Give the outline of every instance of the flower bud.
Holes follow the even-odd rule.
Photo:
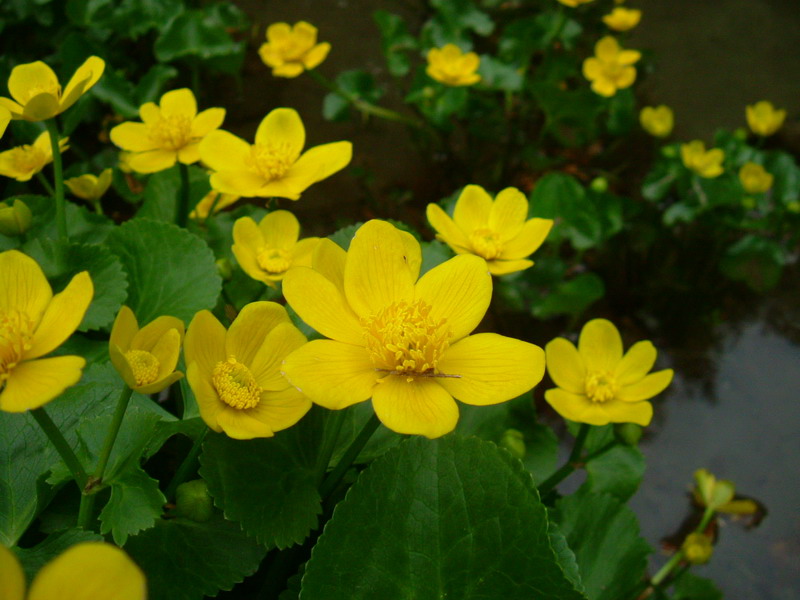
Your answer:
[[[704,564],[709,561],[713,553],[713,545],[711,539],[706,534],[694,532],[688,535],[683,543],[682,548],[686,560],[692,564]]]
[[[499,445],[509,451],[515,458],[522,459],[526,456],[526,447],[523,433],[515,429],[506,430],[501,439]]]
[[[600,193],[605,193],[608,189],[608,182],[606,178],[602,177],[598,177],[593,179],[590,184],[590,188],[595,192]]]
[[[740,141],[746,141],[747,137],[748,137],[748,133],[746,129],[740,127],[735,130],[734,130],[733,134],[734,138]]]
[[[672,145],[668,146],[661,147],[661,153],[663,157],[670,158],[674,158],[678,155],[676,147]]]
[[[787,210],[794,213],[800,213],[800,202],[796,201],[792,201],[787,204]]]
[[[206,482],[202,479],[198,479],[180,484],[176,490],[176,505],[175,514],[189,519],[196,522],[207,522],[211,517],[213,509],[211,496],[209,495]]]
[[[232,278],[233,272],[233,268],[231,263],[228,258],[222,258],[215,261],[217,271],[224,281],[228,281]]]
[[[7,236],[15,236],[23,234],[30,226],[32,218],[32,213],[25,203],[16,198],[10,207],[6,202],[0,202],[0,233]]]
[[[636,446],[643,435],[643,427],[634,423],[623,423],[617,425],[615,429],[618,439],[628,446]]]

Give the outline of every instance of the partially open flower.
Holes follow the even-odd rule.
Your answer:
[[[706,150],[704,143],[699,140],[695,140],[686,144],[682,144],[680,149],[682,161],[685,167],[693,171],[703,178],[714,178],[720,175],[724,172],[723,162],[725,157],[722,149],[716,148]]]
[[[786,116],[786,110],[782,109],[776,109],[769,101],[761,101],[746,107],[746,119],[751,130],[758,135],[764,136],[768,136],[773,134],[781,128]]]
[[[640,113],[640,122],[643,128],[647,132],[655,137],[663,138],[668,136],[672,131],[674,124],[674,115],[672,110],[666,105],[661,105],[657,107],[644,107]]]
[[[175,370],[178,360],[184,333],[184,326],[182,320],[169,316],[160,316],[141,329],[133,312],[128,306],[122,306],[112,328],[109,344],[109,352],[112,363],[125,382],[132,390],[144,394],[158,393],[182,377],[183,373]]]
[[[22,234],[29,228],[32,218],[32,213],[26,204],[18,199],[14,199],[13,204],[9,206],[5,201],[0,202],[0,234],[8,236],[17,236]]]
[[[18,146],[0,153],[0,175],[15,179],[21,182],[29,181],[34,175],[40,171],[53,160],[51,140],[49,132],[45,131],[38,136],[33,144]],[[61,138],[59,142],[59,147],[62,153],[68,148],[68,138]]]
[[[745,191],[750,194],[761,194],[766,192],[772,187],[774,179],[773,175],[766,171],[763,166],[752,162],[747,162],[741,168],[739,172],[739,179]]]
[[[694,474],[696,486],[693,492],[695,501],[702,506],[709,508],[715,511],[736,515],[749,515],[757,513],[760,507],[755,501],[745,498],[735,499],[735,486],[733,482],[728,480],[719,480],[706,469],[698,469]]]
[[[292,26],[287,23],[274,23],[267,28],[266,34],[267,42],[261,45],[258,52],[263,62],[272,69],[272,74],[277,77],[293,78],[298,76],[306,70],[314,69],[326,59],[331,47],[327,42],[317,43],[317,28],[307,22],[301,21]]]
[[[635,9],[628,9],[622,6],[613,8],[612,12],[602,18],[603,22],[611,29],[621,32],[627,31],[634,28],[639,24],[642,14],[641,10]]]
[[[112,168],[107,168],[98,176],[91,174],[86,174],[65,180],[64,183],[71,192],[77,197],[94,204],[98,202],[110,187],[112,180]]]

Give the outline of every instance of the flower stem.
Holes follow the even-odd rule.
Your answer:
[[[673,555],[651,579],[651,587],[658,588],[681,562],[685,554],[682,548]],[[700,522],[693,533],[703,533],[714,516],[715,512],[714,509],[707,507]]]
[[[197,460],[202,448],[202,444],[208,432],[207,426],[200,435],[195,439],[191,449],[180,465],[165,491],[165,495],[168,501],[174,497],[178,486],[186,480],[196,467]]]
[[[59,134],[57,124],[55,118],[45,120],[46,127],[50,135],[54,171],[56,214],[56,219],[58,234],[60,240],[66,240],[68,236],[67,232],[66,219],[65,196],[64,190],[62,162],[59,141]]]
[[[179,167],[181,182],[181,188],[176,210],[175,223],[181,227],[186,227],[188,220],[190,197],[190,182],[188,165],[179,162]]]
[[[332,422],[331,431],[325,438],[318,457],[317,468],[317,485],[321,484],[326,474],[332,456],[336,446],[341,429],[345,419],[345,410],[336,410],[330,417],[330,422]]]
[[[330,495],[339,483],[346,472],[350,467],[375,431],[380,426],[380,421],[374,413],[361,430],[356,438],[347,449],[344,454],[330,474],[325,478],[319,488],[320,495],[324,500]]]
[[[133,391],[126,385],[122,390],[112,420],[111,425],[107,433],[101,452],[99,461],[96,468],[86,484],[86,491],[90,492],[102,483],[102,479],[106,468],[109,461],[112,450],[119,431]]]
[[[543,482],[538,487],[540,496],[544,497],[547,494],[574,471],[578,463],[587,436],[591,426],[585,423],[582,423],[577,435],[571,452],[567,462]]]
[[[43,173],[40,171],[36,173],[36,177],[45,189],[47,193],[51,196],[55,197],[55,192],[51,184],[47,180]]]
[[[40,407],[31,411],[31,414],[54,446],[62,459],[69,469],[80,490],[86,485],[87,477],[86,472],[72,449],[59,429],[46,412],[44,408]]]

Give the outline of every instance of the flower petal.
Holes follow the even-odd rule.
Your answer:
[[[160,336],[157,342],[149,351],[159,362],[159,366],[158,379],[162,379],[175,372],[179,357],[183,334],[182,322],[180,330],[173,328],[168,330]]]
[[[261,301],[247,304],[238,315],[229,328],[225,341],[225,356],[234,356],[236,360],[248,366],[252,364],[255,357],[265,342],[270,332],[279,324],[291,322],[285,308],[275,302]]]
[[[0,312],[20,311],[35,323],[39,321],[52,298],[52,290],[40,267],[35,260],[16,250],[11,250],[0,253]]]
[[[522,228],[515,237],[505,242],[500,257],[501,259],[512,260],[525,258],[537,250],[546,239],[553,225],[553,220],[549,219],[534,218],[525,222]]]
[[[446,261],[427,272],[416,284],[415,297],[431,305],[430,318],[434,320],[445,319],[450,332],[450,342],[461,339],[475,329],[483,318],[490,304],[492,291],[492,282],[486,263],[483,259],[473,255],[460,255]]]
[[[200,161],[199,142],[193,142],[184,146],[177,151],[177,158],[179,162],[186,165],[193,164]]]
[[[245,197],[251,197],[262,196],[261,191],[264,186],[265,179],[260,175],[251,171],[226,171],[213,173],[210,178],[210,183],[213,189],[220,192]],[[202,143],[201,144],[201,159],[202,157]]]
[[[56,90],[59,84],[56,74],[48,65],[41,61],[17,65],[12,70],[8,80],[8,87],[11,97],[24,108],[28,101],[42,90]]]
[[[187,330],[184,345],[185,362],[188,367],[197,362],[202,374],[209,377],[217,363],[226,359],[225,344],[226,330],[211,312],[207,310],[202,310],[195,314]]]
[[[489,217],[492,207],[492,200],[488,193],[481,187],[476,185],[468,185],[463,190],[456,203],[453,217],[457,226],[468,235],[477,229],[488,227]]]
[[[294,109],[286,108],[279,108],[271,111],[261,122],[256,132],[255,139],[255,144],[281,148],[289,162],[295,162],[300,155],[305,144],[305,128],[299,115]]]
[[[457,399],[468,404],[479,405],[497,404],[514,398],[528,391],[541,381],[545,370],[545,352],[537,346],[529,343],[492,333],[482,333],[465,338],[447,349],[439,362],[439,369],[446,377],[436,378],[437,382]]]
[[[197,114],[197,106],[195,97],[192,91],[187,88],[173,90],[166,93],[161,97],[159,104],[163,117],[176,116],[184,116],[190,119],[194,119]]]
[[[237,172],[246,170],[244,165],[246,160],[250,155],[251,145],[242,139],[224,130],[214,130],[207,134],[200,144],[201,161],[214,171],[230,171]]]
[[[329,340],[314,340],[304,345],[290,354],[283,363],[283,372],[291,384],[317,404],[330,409],[340,409],[370,399],[379,376],[367,353],[366,348]]]
[[[151,383],[133,388],[135,391],[141,394],[150,394],[159,393],[183,377],[183,372],[173,370],[173,371]]]
[[[65,289],[53,297],[43,315],[32,337],[30,349],[23,354],[25,359],[37,358],[50,352],[62,344],[79,326],[92,300],[94,292],[94,287],[88,272],[84,271],[75,275]]]
[[[175,317],[169,316],[160,316],[149,323],[135,334],[128,349],[143,350],[151,353],[163,336],[173,329],[177,331],[179,344],[183,340],[185,327],[183,321]]]
[[[343,248],[331,240],[326,238],[322,238],[315,247],[312,256],[312,263],[313,269],[321,274],[335,285],[340,292],[344,295],[344,272],[347,254]]]
[[[212,131],[218,129],[222,124],[226,115],[226,110],[223,108],[210,108],[199,113],[193,120],[191,126],[191,136],[194,138],[202,138]]]
[[[564,338],[559,337],[552,340],[545,346],[547,371],[551,378],[558,387],[576,394],[584,394],[585,390],[586,369],[580,354],[572,342]]]
[[[616,400],[603,404],[603,408],[612,423],[634,423],[643,426],[648,426],[652,420],[653,412],[653,408],[651,403],[645,401],[628,403],[623,401]]]
[[[595,319],[585,324],[580,334],[578,348],[581,356],[588,371],[605,371],[614,373],[618,364],[622,358],[622,341],[618,330],[610,321],[603,319]]]
[[[86,361],[80,356],[60,356],[56,357],[22,362],[13,368],[0,395],[0,410],[10,412],[22,412],[39,407],[56,398],[67,388],[77,383],[80,379]]]
[[[151,126],[157,123],[161,118],[161,110],[157,104],[153,102],[148,102],[140,106],[139,111],[140,118],[146,125]]]
[[[266,337],[249,365],[249,369],[260,387],[266,390],[275,391],[283,390],[290,386],[289,381],[281,374],[282,362],[287,356],[307,342],[305,336],[291,322],[278,324]]]
[[[435,204],[429,204],[426,209],[426,213],[428,221],[431,226],[437,233],[436,237],[444,242],[453,249],[465,249],[469,247],[469,240],[465,234],[442,208]]]
[[[281,22],[277,23],[274,23],[268,26],[266,32],[266,39],[271,43],[285,41],[291,34],[292,28],[288,23]]]
[[[299,236],[300,226],[298,220],[291,212],[284,210],[276,210],[267,214],[260,222],[258,226],[263,236],[265,246],[271,249],[276,248],[290,251],[297,242]]]
[[[347,166],[352,161],[352,143],[347,141],[341,141],[315,146],[302,154],[286,175],[287,179],[294,177],[301,179],[311,178],[313,183],[323,180]]]
[[[315,68],[325,60],[331,48],[331,44],[327,42],[318,44],[308,51],[303,58],[303,63],[306,69],[310,70]]]
[[[233,238],[234,242],[232,250],[240,266],[248,275],[254,279],[266,282],[265,273],[259,264],[257,258],[259,252],[265,245],[262,233],[258,226],[252,218],[248,217],[241,217],[235,221],[233,229]]]
[[[134,375],[133,370],[122,349],[116,344],[109,343],[109,356],[112,364],[127,386],[132,389],[136,389],[137,387],[136,377]]]
[[[60,112],[62,112],[71,106],[98,81],[104,72],[105,66],[104,60],[96,56],[91,56],[76,70],[62,93]]]
[[[261,400],[257,406],[247,411],[248,415],[259,421],[268,425],[273,432],[285,429],[295,424],[310,410],[313,402],[293,387],[289,387],[279,391],[270,391],[262,393]]]
[[[11,118],[17,119],[22,118],[23,107],[16,102],[10,99],[11,98],[0,97],[0,106],[8,110],[11,115]]]
[[[620,390],[617,395],[619,399],[625,402],[639,402],[654,397],[668,387],[672,380],[674,374],[672,369],[661,370],[648,375],[636,382],[626,385],[622,385]]]
[[[240,410],[225,406],[221,410],[217,415],[217,422],[226,435],[234,439],[244,440],[257,438],[272,437],[274,433],[271,427],[266,423],[257,419],[246,410]]]
[[[153,173],[162,171],[171,167],[176,163],[177,157],[177,152],[170,150],[159,150],[161,149],[144,152],[131,154],[128,158],[128,166],[133,170],[139,173]]]
[[[25,594],[25,576],[19,561],[11,550],[0,544],[0,573],[4,574],[0,581],[0,597],[4,600],[24,600]]]
[[[495,260],[487,261],[488,270],[493,275],[500,276],[520,271],[529,268],[534,265],[533,261],[525,259],[519,259],[517,260]]]
[[[528,201],[524,194],[517,189],[509,187],[501,191],[496,197],[490,209],[488,224],[489,229],[498,233],[502,242],[512,239],[519,234],[527,217],[528,211]]]
[[[377,416],[386,427],[397,433],[423,435],[431,439],[439,437],[454,430],[459,416],[459,409],[452,397],[437,381],[429,378],[415,378],[409,382],[404,376],[387,376],[376,386],[373,395],[373,407]]]
[[[312,257],[315,249],[320,242],[320,238],[313,237],[300,240],[294,247],[291,252],[291,262],[292,266],[306,266],[310,267],[312,263]]]
[[[615,374],[618,384],[623,387],[637,382],[644,378],[654,365],[657,355],[657,351],[651,342],[647,341],[640,341],[632,346],[625,354],[617,366]]]
[[[606,425],[610,422],[609,416],[603,408],[604,405],[590,401],[586,395],[572,393],[558,388],[545,391],[545,400],[564,418],[576,422],[599,426]]]
[[[25,105],[23,109],[23,118],[30,121],[40,121],[49,119],[59,114],[60,110],[60,106],[56,97],[51,94],[45,92],[32,97]]]
[[[187,379],[195,397],[201,417],[208,427],[217,432],[223,431],[217,421],[217,416],[223,409],[225,405],[220,399],[211,382],[211,371],[203,371],[199,362],[189,362],[187,358]],[[189,338],[187,334],[187,343]]]

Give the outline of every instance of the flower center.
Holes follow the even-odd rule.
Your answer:
[[[298,36],[292,36],[281,42],[277,45],[277,49],[280,53],[286,62],[299,62],[314,44],[309,42],[309,40],[297,37]]]
[[[431,306],[421,300],[409,303],[404,301],[394,303],[362,321],[368,353],[377,370],[406,376],[408,382],[413,381],[414,376],[439,376],[438,361],[449,345],[448,341],[450,332],[445,319],[435,320],[430,317]]]
[[[192,119],[184,115],[170,115],[165,117],[162,116],[157,122],[150,127],[149,134],[152,140],[161,148],[171,150],[178,150],[186,146],[192,141],[191,130]]]
[[[475,252],[487,260],[491,260],[498,257],[501,253],[503,248],[499,234],[487,228],[474,230],[469,238]]]
[[[3,387],[12,370],[19,364],[25,352],[31,348],[31,339],[34,327],[32,321],[22,312],[15,310],[0,311],[0,391]]]
[[[291,265],[291,254],[285,250],[277,248],[264,248],[259,251],[257,255],[257,261],[261,269],[269,273],[276,274],[287,272]]]
[[[252,409],[260,403],[262,389],[257,383],[249,369],[243,364],[238,361],[231,355],[227,360],[218,362],[212,373],[212,383],[222,401],[233,408],[240,410]]]
[[[40,170],[46,162],[44,151],[33,145],[24,145],[10,150],[11,155],[10,157],[15,169],[18,173],[27,173]]]
[[[43,94],[48,94],[55,97],[56,99],[60,99],[62,90],[61,86],[56,82],[52,82],[49,84],[41,84],[30,87],[26,91],[27,93],[23,96],[21,104],[25,104],[38,95]]]
[[[585,386],[586,395],[594,402],[601,403],[614,399],[619,389],[616,379],[612,373],[605,371],[595,371],[589,373],[586,379]]]
[[[141,350],[130,350],[125,353],[125,357],[132,370],[137,386],[147,385],[157,380],[160,367],[160,362],[154,355],[149,352]]]
[[[246,160],[247,164],[253,168],[260,174],[269,181],[277,180],[284,176],[289,169],[295,163],[290,148],[285,144],[254,144],[250,150],[250,155]]]

